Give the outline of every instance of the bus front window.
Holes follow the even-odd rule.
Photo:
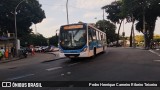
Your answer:
[[[83,47],[86,43],[87,38],[86,35],[87,37],[86,30],[82,29],[77,29],[75,30],[61,30],[60,33],[60,45],[61,45],[63,49],[79,49]]]

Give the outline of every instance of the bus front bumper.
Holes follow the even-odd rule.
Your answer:
[[[88,52],[75,53],[61,53],[60,51],[59,56],[60,57],[66,57],[66,56],[70,58],[79,57],[89,57]],[[78,55],[78,56],[77,57],[77,55]]]

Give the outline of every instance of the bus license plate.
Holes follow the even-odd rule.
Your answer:
[[[69,56],[70,58],[74,58],[76,56]]]

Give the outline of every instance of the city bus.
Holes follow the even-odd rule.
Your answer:
[[[58,43],[59,49],[59,56],[62,57],[67,57],[72,59],[82,57],[93,57],[97,54],[105,51],[107,47],[106,35],[105,32],[102,31],[96,28],[93,24],[83,23],[76,23],[78,24],[74,24],[64,25],[60,27],[59,38],[59,45]]]

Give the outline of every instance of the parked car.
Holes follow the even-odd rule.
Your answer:
[[[49,46],[43,46],[41,47],[42,51],[43,52],[47,52],[47,50]]]
[[[41,52],[42,50],[43,49],[39,46],[35,46],[35,48],[34,46],[35,52]]]

